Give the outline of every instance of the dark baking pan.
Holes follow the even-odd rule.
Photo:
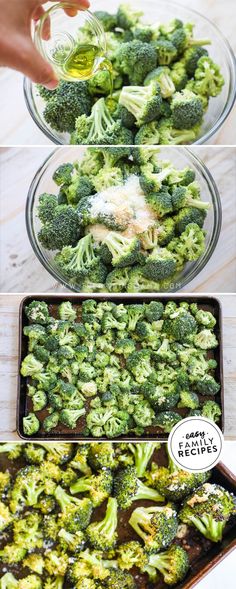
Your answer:
[[[222,312],[220,303],[215,297],[207,296],[163,295],[159,296],[153,295],[138,296],[132,295],[96,295],[92,296],[84,295],[40,295],[26,296],[20,304],[19,317],[19,365],[18,388],[17,415],[17,432],[22,439],[31,439],[23,434],[22,419],[32,409],[31,400],[27,395],[27,383],[29,379],[25,378],[20,375],[20,366],[21,362],[27,353],[27,339],[23,333],[23,327],[29,323],[23,309],[33,300],[45,300],[50,307],[52,314],[56,313],[58,305],[65,300],[70,300],[74,305],[81,306],[82,301],[91,298],[98,301],[105,300],[126,304],[126,305],[154,300],[158,300],[165,303],[169,300],[181,301],[182,300],[192,303],[196,302],[205,310],[211,311],[214,315],[217,321],[215,331],[217,337],[219,341],[219,346],[209,355],[217,360],[216,378],[221,384],[221,392],[217,395],[216,400],[220,403],[222,411],[221,419],[219,426],[223,433],[224,429],[224,386],[223,371]],[[94,441],[94,438],[86,437],[81,433],[85,425],[85,419],[83,416],[79,421],[76,429],[72,430],[60,424],[48,434],[40,430],[32,439],[39,440],[43,439],[56,440],[83,440]],[[145,433],[138,438],[134,435],[121,436],[118,440],[131,441],[146,441],[154,439],[164,441],[168,440],[168,435],[162,432],[160,428],[152,426],[146,429]],[[47,414],[46,410],[37,413],[41,422]],[[184,418],[186,414],[186,409],[176,409]],[[204,396],[204,401],[211,397]],[[100,442],[107,438],[99,438]]]
[[[182,538],[175,539],[177,543],[187,550],[190,562],[190,568],[185,580],[181,583],[175,586],[175,589],[191,589],[197,585],[208,572],[209,572],[227,556],[231,552],[236,548],[236,518],[232,517],[225,528],[222,542],[214,544],[205,538],[193,528],[189,528],[188,533]],[[220,462],[212,471],[211,482],[216,483],[221,485],[230,492],[236,494],[236,477]],[[121,512],[118,518],[118,534],[119,542],[123,542],[139,539],[131,527],[128,522],[132,511],[134,508],[134,504],[131,508]],[[168,586],[160,579],[155,585],[148,583],[146,575],[142,575],[137,568],[132,571],[137,585],[137,589],[168,589]],[[0,454],[0,470],[6,471],[7,468],[14,477],[17,470],[26,465],[24,457],[21,457],[14,461],[10,461],[5,454]],[[153,457],[159,465],[166,465],[167,458],[164,443],[155,453]],[[16,564],[11,566],[7,566],[7,569],[17,576],[21,577],[30,573],[27,569],[23,569],[20,565]],[[95,509],[93,515],[93,520],[99,520],[103,518],[105,513],[105,501],[101,506]],[[0,562],[0,577],[6,571],[6,564]],[[143,505],[150,505],[150,501],[136,501],[135,507]],[[69,589],[66,583],[64,589]],[[66,468],[65,464],[62,468]]]

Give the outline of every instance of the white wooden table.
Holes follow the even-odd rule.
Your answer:
[[[18,363],[18,328],[19,304],[24,295],[16,294],[9,295],[0,295],[0,361],[1,365],[0,374],[1,389],[0,398],[0,440],[6,440],[17,439],[16,428],[16,401],[17,385]],[[236,405],[235,401],[236,379],[236,295],[219,295],[218,298],[222,302],[223,308],[224,369],[225,383],[225,438],[231,440],[236,438]]]
[[[29,148],[0,148],[0,187],[1,197],[0,202],[1,230],[0,245],[1,249],[0,262],[0,292],[32,292],[36,291],[53,292],[62,292],[66,290],[50,276],[40,263],[34,254],[27,236],[24,217],[27,192],[32,179],[39,166],[53,149],[49,147]],[[212,257],[205,268],[192,283],[185,287],[185,292],[236,292],[236,200],[235,196],[236,176],[236,148],[204,147],[192,147],[193,152],[201,158],[209,168],[220,190],[223,209],[223,226],[217,247]]]
[[[0,84],[1,88],[0,99],[0,144],[5,145],[48,145],[52,143],[37,127],[31,118],[26,107],[23,94],[23,75],[3,68],[0,71]],[[236,54],[235,19],[235,0],[196,0],[179,0],[179,3],[189,8],[194,9],[208,18],[220,29],[231,45],[232,48]],[[211,139],[211,143],[223,145],[232,145],[235,143],[236,127],[236,106],[220,131]],[[109,10],[109,3],[105,0],[91,0],[91,10],[105,9]],[[157,5],[159,0],[149,0],[144,9],[147,12],[149,4],[149,12],[152,17],[151,4]],[[116,6],[122,3],[118,0],[113,0],[112,9],[115,11]]]

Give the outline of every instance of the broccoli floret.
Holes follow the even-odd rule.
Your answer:
[[[141,166],[140,186],[146,195],[150,195],[158,198],[159,194],[158,194],[161,189],[164,191],[162,184],[167,179],[173,169],[168,165],[162,169],[158,172],[153,171],[153,166],[150,162],[145,165]],[[172,205],[170,201],[170,206],[166,209],[164,214],[172,211]],[[154,195],[152,193],[158,193]]]
[[[77,531],[86,529],[90,521],[92,513],[92,502],[87,498],[80,499],[69,494],[60,486],[58,486],[55,491],[55,499],[59,504],[62,511],[61,518],[61,522],[62,526],[66,528],[69,532],[73,533]]]
[[[186,85],[188,81],[188,76],[186,70],[185,61],[181,60],[172,65],[172,67],[170,71],[170,76],[177,92],[181,91]]]
[[[135,377],[138,383],[144,382],[149,376],[152,372],[152,367],[150,361],[151,360],[150,356],[150,352],[146,349],[141,349],[143,350],[138,350],[134,352],[127,358],[126,365],[127,369],[131,371],[131,372]]]
[[[94,179],[94,186],[97,192],[101,192],[107,189],[111,186],[116,186],[123,185],[124,180],[122,172],[120,168],[116,167],[111,167],[107,165],[99,171],[98,175]],[[117,222],[114,216],[100,213],[98,221],[102,224],[106,225],[108,228],[116,230],[124,230],[126,227],[126,225],[120,224]]]
[[[177,311],[170,316],[170,319],[165,320],[163,328],[165,333],[170,336],[171,336],[176,340],[181,342],[185,340],[189,336],[195,334],[197,329],[197,324],[195,318],[191,314],[180,307]]]
[[[80,409],[62,409],[60,412],[59,417],[59,421],[64,424],[64,425],[70,429],[74,429],[78,426],[77,425],[78,418],[79,420],[81,416],[85,415],[86,411],[84,407]]]
[[[109,497],[107,504],[106,512],[105,516],[103,520],[99,522],[95,521],[89,525],[86,531],[89,541],[92,545],[94,547],[100,550],[108,550],[114,547],[117,541],[117,501],[114,497]]]
[[[138,40],[133,40],[133,41],[122,43],[118,49],[116,55],[116,69],[129,77],[129,81],[131,85],[138,86],[142,84],[147,74],[155,68],[157,60],[155,47],[148,43],[143,43]]]
[[[125,4],[121,4],[118,9],[117,14],[117,25],[122,29],[129,30],[133,27],[139,22],[140,18],[143,14],[143,12],[141,11],[133,11],[131,7],[129,5]]]
[[[145,548],[147,552],[156,552],[167,547],[174,538],[176,534],[178,526],[177,512],[172,504],[168,504],[164,506],[140,507],[134,510],[130,518],[129,523],[136,533],[141,537],[144,542]]]
[[[55,411],[54,410],[51,414],[46,417],[45,418],[43,421],[43,428],[47,433],[51,431],[52,429],[56,428],[59,422],[59,413]]]
[[[55,256],[55,261],[57,265],[63,273],[71,278],[75,278],[78,280],[86,277],[90,273],[96,270],[99,263],[99,259],[96,254],[93,245],[93,239],[91,234],[86,235],[86,236],[79,240],[78,244],[74,248],[70,246],[63,247],[62,251]]]
[[[112,482],[113,480],[111,472],[108,470],[102,470],[97,476],[95,475],[80,477],[70,488],[70,492],[73,494],[88,492],[92,502],[95,507],[100,505],[111,494],[112,488]]]
[[[125,469],[120,470],[115,476],[114,481],[114,492],[118,502],[119,507],[123,509],[130,507],[133,502],[142,499],[146,500],[148,499],[152,501],[159,502],[163,501],[163,497],[159,493],[148,487],[138,478],[137,472],[135,467],[130,466]]]
[[[178,233],[183,233],[187,226],[188,225],[193,223],[199,225],[200,229],[201,228],[203,227],[206,215],[206,211],[204,210],[200,210],[192,207],[190,208],[182,208],[179,212],[174,218],[175,223],[176,225],[176,229]]]
[[[155,248],[149,255],[146,259],[146,263],[143,269],[143,275],[147,278],[152,277],[152,279],[156,281],[165,279],[174,274],[176,267],[176,262],[172,254],[165,248]]]
[[[210,472],[200,473],[193,473],[179,469],[169,455],[168,458],[168,467],[159,467],[153,463],[150,474],[148,472],[148,478],[149,484],[151,484],[162,494],[169,500],[173,501],[177,501],[181,500],[202,484],[208,480],[210,476]]]
[[[58,203],[57,197],[56,196],[52,194],[44,193],[39,196],[39,202],[37,212],[39,218],[42,223],[46,223],[52,220],[55,214],[56,207]]]
[[[111,73],[106,70],[99,70],[88,82],[88,88],[91,95],[97,97],[97,95],[109,95],[111,88],[111,79],[110,74]]]
[[[111,115],[106,105],[104,98],[100,98],[94,105],[90,115],[82,115],[77,118],[75,126],[75,131],[72,135],[71,140],[72,144],[106,144],[110,145],[117,144],[133,144],[133,137],[131,131],[121,126],[120,122],[115,120]]]
[[[71,321],[71,322],[75,321],[77,315],[75,309],[73,309],[73,307],[70,301],[66,301],[62,303],[61,303],[58,308],[58,313],[61,320],[66,321]]]
[[[149,25],[139,24],[139,25],[132,29],[133,34],[133,38],[140,41],[144,43],[150,43],[150,42],[152,39],[153,33],[151,28]]]
[[[169,383],[167,382],[160,385],[155,385],[151,382],[147,382],[142,385],[141,390],[144,396],[155,410],[167,410],[175,407],[179,399],[179,393],[175,383]]]
[[[111,31],[115,29],[117,25],[117,15],[113,15],[105,11],[99,10],[93,12],[94,16],[102,23],[103,27],[106,32]]]
[[[86,540],[84,532],[80,531],[79,531],[72,533],[63,528],[61,528],[58,534],[59,541],[61,546],[63,550],[67,551],[68,550],[74,553],[80,552],[83,548],[85,544]]]
[[[56,575],[58,576],[51,577],[47,576],[47,580],[46,580],[44,585],[44,589],[63,589],[64,581],[64,577],[60,575]],[[91,589],[91,588],[84,587],[84,588],[81,587],[81,589]]]
[[[23,421],[23,431],[25,435],[30,436],[34,435],[35,434],[39,431],[40,427],[40,422],[36,415],[33,413],[28,413],[28,415],[24,417],[23,418],[22,423]]]
[[[214,328],[216,324],[216,320],[212,313],[208,311],[204,311],[203,309],[197,309],[195,316],[196,321],[201,325],[203,325],[207,328],[209,329],[213,329]]]
[[[196,82],[195,86],[198,93],[202,95],[211,96],[215,97],[220,93],[224,84],[224,79],[220,72],[220,67],[211,60],[208,56],[204,56],[199,59],[197,63],[197,67],[194,75]]]
[[[118,233],[114,232],[110,232],[105,239],[103,243],[107,246],[112,256],[112,265],[120,268],[134,264],[137,260],[139,255],[140,249],[140,241],[136,238],[128,238],[123,236]]]
[[[125,267],[123,268],[117,268],[108,274],[106,280],[106,286],[109,292],[118,293],[122,292],[126,292],[126,288],[128,283],[129,277],[129,269]]]
[[[55,183],[59,186],[69,186],[74,168],[73,164],[69,163],[65,163],[63,164],[62,164],[57,168],[53,174],[53,179]],[[49,220],[46,217],[46,221]]]
[[[157,59],[158,65],[162,66],[166,66],[170,65],[172,61],[174,61],[177,55],[177,50],[174,44],[170,41],[166,39],[160,38],[153,42],[153,47],[154,45],[157,55]]]
[[[39,344],[43,344],[46,346],[47,337],[46,334],[46,330],[44,326],[42,325],[37,324],[34,324],[30,325],[26,325],[23,330],[24,335],[29,338],[28,342],[28,346],[29,352],[35,351],[34,350],[34,348]]]
[[[179,422],[182,418],[178,413],[171,411],[163,411],[156,416],[155,421],[155,425],[162,429],[165,433],[169,433],[171,431],[175,424]]]
[[[195,346],[204,350],[212,349],[217,347],[218,345],[218,341],[214,333],[209,329],[205,329],[196,334],[194,338],[194,342]]]
[[[172,100],[171,105],[172,114],[174,127],[178,129],[190,129],[200,122],[203,116],[203,108],[201,100],[197,95],[192,92],[185,89],[180,92],[175,93]]]
[[[155,280],[145,278],[143,274],[143,268],[138,266],[133,268],[130,273],[129,280],[127,286],[127,293],[140,292],[144,292],[148,293],[159,292],[161,288],[160,283],[153,281]]]
[[[200,46],[198,47],[191,47],[185,51],[183,58],[183,62],[185,63],[186,71],[189,77],[193,77],[197,68],[200,58],[208,56],[208,51],[204,48]]]
[[[220,407],[215,401],[209,400],[204,402],[202,408],[201,415],[215,422],[215,423],[219,422],[222,412]]]
[[[196,386],[197,392],[203,395],[216,395],[220,390],[220,384],[216,382],[216,381],[213,376],[212,376],[208,374],[205,374],[197,381]]]
[[[48,96],[44,112],[44,117],[47,123],[54,129],[59,132],[71,132],[74,130],[77,117],[84,114],[88,115],[91,109],[92,101],[86,82],[81,82],[77,84],[65,81],[61,81],[57,89],[53,93],[51,92]]]
[[[151,301],[149,304],[145,305],[145,316],[150,323],[154,322],[152,321],[157,321],[161,319],[163,314],[164,308],[164,304],[159,301]]]
[[[70,185],[66,189],[66,198],[68,204],[74,206],[79,203],[82,198],[86,198],[90,196],[90,195],[94,193],[94,182],[92,182],[88,176],[82,175],[80,171],[78,172],[74,172]]]
[[[176,261],[178,261],[178,256],[184,260],[191,261],[197,260],[204,252],[205,248],[205,234],[203,230],[195,223],[189,223],[186,228],[181,234],[179,238],[175,238],[167,245],[167,249],[176,257]]]
[[[50,317],[49,313],[48,306],[44,301],[33,301],[27,306],[26,306],[24,310],[27,317],[30,321],[41,325],[46,325],[50,322]]]
[[[47,403],[48,402],[46,393],[42,390],[36,390],[34,394],[32,395],[32,399],[33,411],[35,412],[40,411],[46,407]]]
[[[182,581],[186,575],[189,568],[189,562],[188,553],[180,546],[176,545],[172,545],[164,552],[157,554],[151,554],[149,557],[148,564],[142,568],[143,572],[148,572],[152,581],[155,579],[155,575],[156,571],[160,572],[163,577],[164,581],[167,585],[174,585]]]
[[[55,214],[53,219],[43,225],[38,234],[38,238],[43,247],[50,250],[60,249],[65,246],[74,245],[77,243],[80,233],[80,229],[79,218],[76,211],[72,206],[64,205],[58,205],[55,210]]]
[[[204,202],[199,198],[194,197],[192,193],[192,188],[194,191],[195,185],[198,192],[198,187],[194,182],[187,187],[181,186],[174,187],[172,194],[172,203],[174,211],[180,209],[184,207],[193,207],[197,208],[201,210],[207,210],[210,206],[208,202]]]
[[[136,469],[137,477],[141,479],[144,475],[149,462],[152,457],[154,452],[160,448],[160,444],[156,442],[148,442],[144,444],[128,444],[129,450],[130,450],[134,456],[134,464]]]
[[[159,131],[159,127],[158,122],[154,121],[152,121],[141,126],[135,136],[135,144],[138,145],[158,145],[160,136]]]
[[[124,86],[120,94],[119,103],[135,116],[137,126],[139,126],[148,123],[159,117],[161,113],[161,103],[162,101],[158,83],[152,82],[145,86]]]
[[[172,96],[172,95],[175,91],[175,87],[171,77],[171,71],[168,67],[164,67],[162,66],[155,69],[147,75],[144,81],[144,86],[148,85],[153,81],[158,83],[160,87],[162,97],[164,98],[168,98]]]
[[[110,569],[109,574],[109,575],[105,580],[105,587],[108,589],[137,589],[137,586],[134,579],[133,575],[123,571],[118,568],[113,568],[115,569]]]
[[[173,119],[169,118],[164,118],[160,121],[158,129],[159,129],[160,140],[159,143],[166,145],[176,145],[192,143],[196,138],[198,134],[199,129],[184,129],[179,130],[174,128]]]
[[[199,406],[199,399],[197,394],[193,392],[184,390],[180,392],[180,400],[178,404],[178,408],[182,408],[197,409]]]
[[[181,521],[189,525],[197,528],[200,533],[213,542],[221,542],[224,529],[227,522],[235,511],[234,501],[232,495],[222,487],[216,484],[205,483],[190,496],[185,501],[179,515]]]

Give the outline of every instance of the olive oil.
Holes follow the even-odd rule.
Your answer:
[[[63,65],[63,68],[66,74],[76,79],[88,79],[93,75],[95,62],[101,55],[101,50],[96,46],[87,44],[89,45],[78,45],[73,52],[68,58]]]
[[[112,65],[110,61],[106,58],[102,56],[102,51],[97,46],[88,44],[84,45],[77,45],[77,46],[70,56],[66,59],[64,61],[61,65],[65,74],[76,80],[86,80],[90,78],[99,70],[105,70],[109,72],[110,82],[110,94],[112,94],[113,88],[113,84]]]

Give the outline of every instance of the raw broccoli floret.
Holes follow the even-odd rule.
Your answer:
[[[121,4],[118,9],[117,14],[117,25],[121,28],[126,30],[130,30],[133,27],[139,22],[140,18],[143,14],[143,12],[141,11],[135,11],[127,4]]]
[[[23,418],[23,431],[25,435],[30,436],[34,435],[35,434],[39,431],[40,427],[40,422],[36,415],[33,413],[28,413],[28,415],[24,417]]]
[[[53,174],[53,179],[55,183],[59,186],[69,186],[71,182],[72,178],[72,175],[74,168],[73,164],[69,163],[63,163],[57,168]],[[45,219],[48,220],[50,219]]]
[[[204,311],[203,309],[197,309],[197,311],[195,315],[196,320],[200,325],[204,325],[206,328],[210,329],[214,328],[216,324],[216,320],[212,313],[208,311]]]
[[[66,408],[68,409],[62,409],[60,412],[59,417],[59,421],[64,424],[64,425],[70,429],[74,429],[77,427],[77,423],[78,419],[80,419],[81,416],[85,415],[86,411],[85,408],[77,409],[70,409]]]
[[[57,265],[63,273],[71,278],[82,279],[87,277],[87,275],[94,271],[96,271],[97,267],[100,263],[99,259],[95,252],[93,245],[93,239],[91,234],[86,235],[86,236],[79,240],[78,244],[74,248],[70,246],[63,247],[62,251],[55,256],[55,261]]]
[[[152,279],[156,281],[165,279],[174,274],[176,267],[176,262],[172,254],[165,248],[154,248],[153,250],[146,259],[146,263],[143,268],[143,275],[147,278],[152,277]]]
[[[140,507],[134,510],[130,518],[129,523],[136,533],[141,537],[144,542],[145,548],[147,552],[156,552],[167,547],[175,537],[178,526],[177,511],[171,503],[164,506]]]
[[[188,81],[188,77],[184,60],[180,60],[172,65],[172,67],[170,71],[170,76],[177,92],[181,91],[186,85]]]
[[[197,392],[203,395],[216,395],[220,390],[220,384],[216,382],[216,381],[213,376],[212,376],[208,374],[205,374],[197,381],[196,386]]]
[[[179,310],[172,314],[170,319],[165,320],[163,328],[164,332],[171,336],[176,340],[181,342],[185,340],[189,336],[195,334],[197,329],[197,324],[195,318],[188,311],[182,310],[180,307]]]
[[[108,248],[112,256],[112,265],[121,268],[126,266],[133,265],[137,260],[139,255],[140,249],[140,241],[136,237],[132,238],[128,238],[118,233],[114,232],[110,232],[107,236],[103,242]]]
[[[101,192],[107,189],[112,186],[118,186],[123,185],[124,181],[122,170],[118,167],[110,167],[109,165],[105,165],[94,179],[94,186],[97,192]],[[126,227],[126,225],[119,224],[116,220],[114,216],[100,212],[98,222],[105,225],[109,228],[115,230],[124,230]]]
[[[46,431],[44,432],[49,432],[57,426],[59,422],[59,413],[56,411],[54,411],[46,417],[45,418],[43,421],[43,429]]]
[[[199,187],[194,183],[188,185],[187,187],[181,186],[174,187],[172,194],[172,203],[174,211],[180,209],[184,207],[193,207],[197,208],[201,210],[205,210],[209,209],[210,204],[207,202],[203,202],[200,198],[200,193],[198,197],[193,197],[193,193],[195,186],[197,191]]]
[[[79,218],[75,210],[72,206],[64,205],[58,205],[55,209],[55,214],[53,218],[42,226],[38,234],[38,238],[43,247],[50,250],[60,249],[64,246],[73,245],[77,243],[80,233],[80,229]]]
[[[77,84],[65,81],[61,81],[57,89],[53,93],[51,92],[48,96],[44,112],[44,117],[47,123],[54,129],[59,132],[72,132],[75,126],[75,122],[78,117],[83,114],[88,115],[91,109],[92,101],[88,88],[87,82],[81,82]]]
[[[46,325],[50,322],[50,317],[49,313],[48,306],[44,301],[33,301],[27,306],[26,306],[24,310],[27,317],[30,321],[41,325]]]
[[[163,314],[164,308],[164,304],[159,301],[151,301],[150,303],[145,305],[145,316],[150,323],[160,320]]]
[[[61,320],[66,321],[71,321],[71,322],[75,321],[77,314],[70,301],[65,301],[60,304],[58,308],[58,313]]]
[[[215,422],[215,423],[219,422],[222,412],[220,406],[214,401],[209,400],[204,402],[202,407],[201,414],[203,416]]]
[[[99,70],[88,82],[88,88],[91,95],[96,97],[99,95],[109,95],[111,88],[111,81],[110,74],[111,73],[106,70]]]
[[[100,550],[108,550],[114,547],[117,541],[117,511],[118,507],[116,498],[110,497],[107,502],[107,506],[105,515],[104,519],[100,521],[96,521],[90,524],[87,528],[86,533],[90,543],[94,547]]]
[[[155,47],[157,54],[157,59],[158,65],[163,66],[168,66],[173,61],[174,61],[177,55],[177,50],[174,44],[170,41],[166,39],[162,38],[160,38],[153,42],[153,46]]]
[[[48,402],[46,393],[42,390],[36,390],[34,394],[32,395],[32,399],[33,411],[35,412],[40,411],[46,407],[47,403]]]
[[[185,64],[186,70],[187,73],[189,77],[193,77],[197,68],[198,62],[202,56],[203,57],[208,56],[208,51],[204,48],[200,46],[198,47],[199,46],[195,47],[191,47],[185,51],[183,58],[183,63]]]
[[[172,114],[174,127],[178,129],[190,129],[202,120],[203,114],[203,108],[201,100],[198,96],[192,92],[185,89],[180,92],[175,93],[172,100],[171,105]]]
[[[141,349],[143,350],[138,350],[134,352],[127,358],[126,365],[127,369],[131,371],[138,383],[144,382],[149,376],[152,372],[151,360],[150,353],[147,349]]]
[[[127,292],[131,293],[136,292],[144,292],[149,293],[158,292],[162,289],[160,283],[156,282],[150,278],[148,279],[144,277],[143,272],[143,267],[137,266],[131,270],[127,287]]]
[[[179,515],[181,521],[189,525],[197,528],[200,533],[213,542],[221,542],[224,529],[227,522],[235,511],[233,496],[221,486],[216,484],[205,483],[190,496],[185,501]]]
[[[106,144],[110,145],[117,144],[132,144],[133,138],[131,131],[122,126],[120,122],[115,120],[111,115],[106,105],[104,98],[100,98],[94,105],[90,115],[82,115],[77,118],[75,126],[75,131],[72,135],[71,140],[72,144]]]
[[[156,82],[152,82],[145,86],[123,86],[119,99],[119,103],[132,113],[138,126],[148,123],[159,117],[161,113],[161,105],[162,101],[159,86]]]
[[[94,16],[102,23],[103,27],[106,32],[111,31],[115,29],[117,25],[117,16],[116,14],[114,15],[102,10],[98,10],[93,12]]]
[[[158,122],[154,121],[152,121],[141,126],[135,136],[135,144],[138,145],[158,145],[160,136],[159,131],[159,127]]]
[[[172,382],[170,383],[167,382],[159,385],[155,385],[151,382],[147,382],[142,385],[141,390],[144,396],[148,401],[153,408],[158,411],[172,409],[170,408],[175,407],[179,399],[179,393],[175,383]]]
[[[199,406],[199,399],[197,394],[193,392],[184,390],[180,392],[180,400],[178,404],[178,408],[182,408],[197,409]]]
[[[179,238],[174,238],[167,246],[167,250],[173,253],[174,257],[176,256],[176,260],[178,260],[178,257],[183,258],[183,260],[192,261],[196,260],[204,253],[205,247],[205,234],[203,230],[195,223],[189,223],[186,228],[181,234]]]
[[[106,280],[106,286],[109,292],[119,293],[122,292],[126,292],[126,288],[128,283],[129,277],[129,269],[126,267],[122,268],[117,268],[108,274]]]
[[[150,195],[158,198],[159,194],[158,194],[163,188],[163,194],[165,194],[162,184],[167,179],[170,174],[172,170],[171,166],[168,165],[162,169],[158,172],[154,172],[152,163],[148,163],[145,165],[141,166],[140,186],[146,195]],[[170,206],[166,209],[164,214],[168,213],[172,211],[172,205],[170,201]],[[154,195],[152,193],[158,193]]]
[[[158,554],[151,554],[149,557],[148,564],[143,567],[143,572],[147,572],[149,575],[151,580],[154,581],[157,570],[163,576],[164,582],[168,585],[174,585],[182,581],[186,575],[189,568],[189,560],[188,553],[180,546],[174,544],[168,548],[165,552],[161,552]]]
[[[129,81],[131,85],[141,86],[147,74],[155,68],[157,60],[155,47],[148,43],[143,43],[138,40],[133,40],[133,41],[122,43],[118,49],[116,55],[116,69],[129,77]]]
[[[197,334],[196,334],[194,338],[194,342],[195,346],[204,350],[216,348],[218,345],[218,341],[214,333],[209,329],[204,329]]]
[[[132,29],[133,34],[133,38],[140,41],[145,43],[149,43],[152,39],[153,33],[151,28],[149,25],[139,24],[139,25]]]
[[[55,214],[57,203],[58,205],[58,200],[56,196],[52,194],[44,193],[39,196],[39,202],[37,210],[37,213],[39,218],[42,223],[46,223],[52,220]]]
[[[144,81],[144,86],[148,85],[152,82],[154,81],[158,83],[160,87],[162,97],[164,98],[168,98],[172,96],[172,95],[175,91],[175,87],[171,77],[171,70],[167,67],[161,66],[155,69],[147,75]]]
[[[174,217],[175,225],[176,223],[176,229],[178,233],[183,233],[187,226],[188,225],[192,223],[197,224],[201,228],[203,227],[206,215],[206,211],[204,210],[200,210],[193,207],[189,208],[184,207],[180,210],[178,214]]]
[[[182,416],[177,413],[173,411],[163,411],[156,416],[155,421],[155,425],[162,429],[165,433],[169,433],[171,431],[175,424],[182,420]]]
[[[185,129],[181,129],[181,130],[174,128],[174,124],[172,118],[168,117],[169,118],[163,118],[160,122],[158,127],[160,138],[159,143],[166,145],[176,145],[192,143],[196,138],[198,134],[199,129]]]
[[[199,59],[197,63],[197,67],[194,75],[196,82],[195,86],[198,93],[202,95],[211,96],[215,97],[220,93],[224,84],[224,79],[220,72],[219,66],[213,62],[214,61],[207,56],[204,56]]]

